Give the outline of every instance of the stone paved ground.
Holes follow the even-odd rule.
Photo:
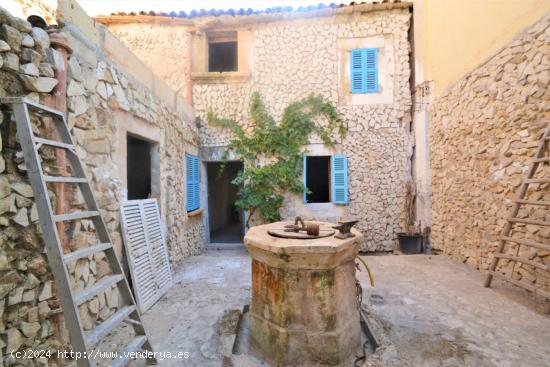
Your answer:
[[[374,272],[375,288],[366,288],[364,298],[372,314],[383,321],[389,338],[395,347],[395,351],[386,353],[384,365],[407,366],[492,366],[537,367],[550,366],[550,319],[519,302],[530,298],[519,298],[517,293],[505,285],[495,283],[495,288],[487,289],[482,287],[484,277],[481,273],[443,256],[370,256],[365,258]],[[364,271],[359,277],[365,288],[367,277]]]
[[[549,366],[550,318],[535,312],[498,289],[486,289],[482,287],[482,274],[442,256],[370,256],[365,258],[372,268],[376,283],[374,289],[369,288],[365,271],[358,276],[365,289],[364,299],[370,310],[371,316],[380,321],[376,330],[382,339],[386,338],[394,345],[384,348],[379,357],[383,366],[523,366],[528,367]],[[176,271],[176,284],[169,293],[146,313],[144,320],[157,351],[185,351],[190,353],[190,359],[162,361],[160,366],[221,366],[222,362],[218,352],[221,341],[216,333],[217,321],[226,309],[239,309],[248,302],[250,291],[250,259],[244,251],[213,251],[187,259]]]

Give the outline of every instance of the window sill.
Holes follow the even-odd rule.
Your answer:
[[[194,210],[190,212],[187,212],[187,216],[189,217],[193,217],[198,216],[202,214],[204,210],[204,208],[200,208],[195,210]]]
[[[199,84],[220,84],[239,83],[243,83],[247,82],[250,78],[250,72],[192,72],[191,77],[193,82]]]

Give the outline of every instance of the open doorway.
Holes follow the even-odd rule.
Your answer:
[[[235,203],[238,198],[239,187],[231,183],[231,182],[243,168],[242,162],[226,162],[223,171],[221,168],[223,163],[219,162],[207,162],[208,192],[208,207],[210,234],[210,243],[240,243],[243,239],[243,212],[236,207]]]
[[[151,150],[152,144],[149,142],[127,134],[127,178],[128,200],[148,199],[152,191],[151,178]]]

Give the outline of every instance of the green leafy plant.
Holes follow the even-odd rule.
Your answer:
[[[284,194],[288,192],[301,193],[305,190],[301,178],[303,167],[303,156],[311,135],[314,134],[321,138],[324,144],[330,147],[334,145],[333,136],[336,131],[342,138],[346,133],[346,126],[334,106],[319,96],[311,95],[299,101],[291,103],[284,109],[281,120],[277,123],[269,114],[259,94],[255,92],[252,96],[250,110],[251,126],[246,130],[236,121],[218,116],[211,111],[207,112],[207,120],[211,125],[229,129],[234,135],[224,156],[225,161],[231,152],[244,162],[244,168],[231,183],[240,187],[239,198],[236,202],[236,206],[248,212],[247,228],[254,213],[259,212],[266,223],[280,220],[279,210],[284,202]]]

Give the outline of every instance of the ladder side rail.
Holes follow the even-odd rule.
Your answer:
[[[47,187],[43,179],[43,173],[35,143],[28,108],[23,102],[12,103],[12,107],[16,122],[19,141],[24,154],[27,171],[35,197],[35,201],[39,215],[46,250],[52,273],[57,286],[60,291],[58,295],[62,306],[72,346],[78,352],[87,352],[86,344],[82,332],[82,326],[78,310],[73,301],[73,295],[70,283],[70,275],[63,261],[63,253],[60,246],[60,242],[56,226],[53,221],[53,213]],[[88,367],[89,363],[86,358],[82,358],[77,361],[78,367]]]
[[[538,167],[540,162],[536,161],[537,158],[541,158],[545,153],[547,146],[547,142],[546,138],[550,135],[550,122],[549,122],[540,140],[537,152],[530,164],[526,177],[531,178],[533,177]],[[513,222],[507,221],[502,231],[496,253],[502,253],[505,247],[506,241],[501,238],[508,236],[513,226]],[[485,280],[484,287],[490,287],[493,277],[492,272],[495,272],[500,258],[494,256]],[[529,185],[524,179],[516,193],[516,197],[521,200],[525,198]],[[522,204],[516,200],[511,210],[509,218],[515,218],[517,215]]]

